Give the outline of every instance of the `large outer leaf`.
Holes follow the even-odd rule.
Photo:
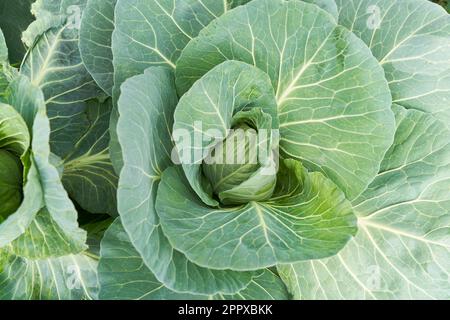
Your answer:
[[[275,299],[279,300],[288,298],[287,291],[280,279],[268,270],[264,271],[259,276],[254,278],[247,287],[235,295],[231,296],[221,295],[207,296],[184,294],[177,293],[165,287],[144,264],[138,252],[134,248],[120,222],[118,219],[109,229],[106,233],[101,246],[101,258],[99,264],[99,279],[101,286],[100,299],[154,300],[197,299],[229,299],[236,300],[245,299],[264,300]]]
[[[85,114],[86,101],[99,95],[99,91],[90,75],[86,70],[81,60],[78,47],[78,35],[77,30],[71,29],[69,25],[63,25],[56,28],[52,28],[40,37],[34,46],[28,53],[21,68],[21,73],[27,75],[33,84],[39,87],[43,90],[47,107],[47,112],[51,122],[52,133],[51,140],[52,152],[61,157],[65,157],[75,144],[80,140],[89,124]]]
[[[49,147],[50,128],[49,121],[46,115],[46,111],[43,94],[41,90],[31,84],[29,80],[24,76],[20,76],[11,84],[8,95],[10,104],[19,112],[27,124],[32,135],[31,151],[32,162],[36,165],[38,177],[39,190],[24,190],[30,192],[30,195],[25,193],[25,199],[30,198],[21,205],[26,206],[23,210],[39,209],[45,207],[53,221],[65,238],[67,242],[61,242],[56,244],[64,248],[69,248],[64,252],[71,253],[77,253],[85,249],[86,233],[78,228],[77,217],[77,212],[61,183],[59,173],[56,167],[51,162],[50,145]],[[37,210],[25,212],[20,210],[25,219],[21,219],[22,222],[27,222],[27,224],[18,226],[24,233],[24,228],[27,228],[31,217],[37,213]],[[36,181],[27,181],[27,184],[37,187]],[[42,197],[39,201],[35,199],[33,193]],[[13,220],[18,219],[13,216],[9,217]],[[60,248],[54,250],[61,253]],[[36,203],[29,203],[33,199]],[[15,236],[20,235],[15,232]],[[70,245],[67,243],[70,239]],[[52,255],[51,251],[48,255]]]
[[[214,271],[199,267],[191,262],[181,253],[173,249],[160,227],[159,218],[155,210],[155,199],[162,173],[171,163],[171,154],[173,146],[171,139],[171,130],[173,123],[173,113],[178,101],[172,72],[168,69],[160,67],[147,69],[145,74],[131,78],[122,86],[122,94],[118,102],[120,115],[118,126],[118,134],[124,153],[124,167],[120,176],[118,196],[119,212],[124,226],[129,235],[132,242],[146,264],[160,281],[170,288],[180,292],[189,292],[209,294],[214,294],[218,292],[229,293],[235,293],[247,285],[251,280],[253,273],[242,273],[230,271]]]
[[[23,157],[28,150],[30,146],[30,135],[26,124],[18,111],[14,108],[12,106],[0,103],[0,149],[7,150],[13,153],[18,157]]]
[[[336,20],[337,21],[339,16],[338,12],[338,8],[336,4],[335,0],[301,0],[308,3],[312,3],[318,6],[332,15]]]
[[[310,170],[319,170],[332,180],[352,199],[359,195],[373,179],[385,152],[391,144],[395,126],[391,109],[391,97],[382,69],[362,41],[344,28],[337,25],[331,16],[316,6],[299,1],[265,0],[255,0],[245,6],[240,7],[217,19],[202,31],[199,37],[188,43],[177,63],[177,86],[180,93],[186,92],[192,84],[212,68],[226,60],[240,60],[256,66],[268,74],[276,93],[280,120],[281,151],[285,157],[300,159]]]
[[[383,163],[381,171],[369,188],[355,203],[359,218],[360,233],[337,256],[327,259],[279,267],[280,272],[296,298],[315,299],[450,299],[450,284],[449,280],[450,260],[450,192],[450,132],[445,125],[429,115],[418,111],[407,111],[401,107],[395,106],[397,116],[398,128],[394,144]]]
[[[21,72],[29,77],[34,85],[38,86],[43,90],[47,106],[47,110],[51,123],[51,151],[61,157],[68,170],[65,173],[64,182],[72,197],[76,199],[84,209],[97,213],[103,213],[116,214],[115,201],[117,179],[109,159],[109,135],[108,131],[109,123],[108,118],[112,108],[110,104],[89,103],[88,100],[94,98],[99,95],[100,91],[82,63],[78,47],[78,31],[68,23],[51,29],[39,37],[33,48],[29,52],[22,66]],[[60,5],[68,7],[69,2]]]
[[[45,259],[51,257],[58,257],[74,253],[78,253],[87,248],[84,244],[74,240],[73,234],[67,231],[67,229],[59,226],[55,220],[50,214],[47,209],[41,209],[36,215],[31,223],[22,235],[12,242],[7,250],[12,254],[20,257],[34,260]]]
[[[112,39],[112,34],[114,30],[114,12],[117,0],[89,0],[83,14],[80,32],[80,52],[85,66],[97,83],[105,92],[111,96],[114,84],[114,76],[113,57],[111,45]]]
[[[182,252],[192,261],[202,266],[217,269],[254,270],[279,264],[331,256],[343,248],[350,238],[356,232],[355,221],[351,206],[341,191],[329,180],[319,173],[308,173],[296,160],[285,160],[285,167],[280,170],[275,198],[268,202],[251,202],[240,207],[217,209],[206,206],[191,190],[182,170],[173,166],[164,172],[157,196],[156,208],[161,220],[162,228],[174,247]]]
[[[90,249],[78,255],[70,254],[57,257],[51,256],[46,258],[42,257],[18,256],[19,252],[13,252],[17,247],[12,246],[5,251],[0,252],[0,299],[50,299],[69,300],[94,299],[98,298],[99,285],[97,277],[98,258],[96,250],[100,251],[100,241],[104,232],[111,223],[111,219],[100,219],[98,215],[95,221],[82,225],[88,232]],[[55,225],[45,219],[45,212],[40,212],[36,220],[41,224],[33,232],[28,235],[34,237],[33,242],[28,242],[29,247],[33,244],[42,249],[51,244],[51,241],[65,241],[57,238],[60,233],[54,233],[51,229]]]
[[[112,39],[112,44],[114,75],[114,86],[113,95],[116,102],[120,94],[120,87],[125,80],[133,76],[141,74],[146,69],[152,66],[164,66],[175,69],[175,64],[182,50],[191,39],[197,36],[199,32],[213,20],[234,7],[247,3],[250,0],[157,0],[153,1],[141,0],[118,0],[115,10],[115,28]],[[123,165],[122,154],[116,133],[116,128],[118,113],[113,111],[111,122],[111,149],[112,159],[118,173]]]
[[[114,216],[117,215],[117,201],[116,197],[118,181],[110,160],[109,149],[109,139],[110,141],[109,128],[110,115],[112,108],[111,99],[103,103],[96,101],[91,101],[87,103],[86,115],[89,125],[82,137],[73,147],[69,154],[63,160],[64,170],[62,180],[66,189],[73,198],[86,210],[92,213],[107,213]]]
[[[206,184],[202,176],[201,164],[206,154],[198,156],[199,153],[196,136],[200,136],[202,145],[200,152],[206,151],[216,140],[221,141],[228,136],[228,130],[231,129],[234,114],[239,111],[258,107],[272,117],[273,125],[270,129],[278,129],[278,118],[274,93],[267,75],[260,70],[250,65],[235,61],[228,61],[214,68],[193,86],[190,91],[182,97],[175,111],[174,135],[182,133],[188,133],[187,137],[182,134],[178,148],[181,158],[187,157],[186,161],[182,161],[186,176],[192,188],[205,203],[212,206],[218,206],[217,201],[212,198],[212,189],[210,184]],[[217,132],[213,138],[205,138],[211,136],[211,132]]]
[[[336,0],[340,13],[339,23],[349,28],[368,45],[384,69],[390,86],[394,102],[408,109],[415,109],[434,114],[443,119],[446,123],[450,123],[450,17],[444,9],[428,1],[416,0],[402,0],[398,1],[384,0]]]
[[[288,300],[289,296],[288,292],[283,282],[281,281],[279,276],[275,274],[269,269],[264,269],[262,273],[258,276],[252,279],[249,285],[244,289],[234,295],[216,295],[211,298],[218,300]]]
[[[31,260],[24,258],[10,255],[2,256],[0,251],[0,300],[14,300],[36,299],[55,300],[60,299],[64,300],[71,299],[75,300],[88,299],[95,299],[98,293],[97,266],[97,262],[85,255],[72,255],[56,258],[51,258],[43,260]]]
[[[22,39],[28,47],[32,47],[37,38],[50,29],[58,27],[64,24],[76,33],[80,27],[81,17],[87,2],[87,0],[32,0],[34,1],[31,7],[31,11],[37,20],[30,24],[26,31],[22,34]]]
[[[167,66],[175,69],[175,64],[181,52],[188,42],[213,20],[229,10],[230,2],[234,6],[239,5],[248,1],[187,0],[156,0],[152,1],[140,0],[118,0],[116,6],[115,29],[113,35],[113,50],[115,73],[115,84],[117,88],[128,78],[141,73],[150,66]]]
[[[0,248],[9,244],[25,232],[26,228],[30,225],[36,215],[43,205],[43,194],[39,179],[39,175],[36,166],[32,160],[26,179],[27,180],[22,190],[24,195],[20,207],[4,221],[0,225]],[[1,254],[1,249],[0,250],[0,256]]]

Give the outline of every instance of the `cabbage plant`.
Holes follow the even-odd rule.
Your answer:
[[[450,57],[450,16],[441,6],[424,0],[38,0],[30,7],[35,19],[24,31],[21,38],[25,53],[19,66],[14,63],[21,51],[6,24],[0,39],[0,298],[5,299],[351,299],[450,299],[450,291]]]

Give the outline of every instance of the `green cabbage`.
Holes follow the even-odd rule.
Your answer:
[[[37,0],[3,1],[0,8],[0,299],[190,299],[203,300],[328,299],[450,299],[450,20],[445,1],[405,0]]]

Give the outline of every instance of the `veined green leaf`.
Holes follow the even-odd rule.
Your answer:
[[[383,68],[390,87],[394,103],[398,104],[408,109],[415,109],[433,114],[440,118],[446,123],[450,123],[450,16],[439,6],[428,1],[414,0],[402,0],[398,1],[382,0],[335,0],[339,8],[339,23],[348,28],[366,43]]]
[[[69,154],[62,160],[64,168],[62,180],[64,186],[68,192],[78,204],[91,213],[107,213],[113,216],[117,216],[117,202],[116,195],[118,182],[118,178],[115,173],[110,159],[109,148],[109,125],[110,115],[112,108],[111,99],[103,103],[96,101],[91,101],[87,103],[86,115],[89,125],[82,137],[72,148]]]
[[[250,0],[157,0],[153,1],[141,0],[117,0],[114,17],[108,17],[116,23],[112,38],[112,45],[114,76],[114,87],[113,94],[115,103],[120,95],[120,87],[125,80],[133,76],[141,74],[149,67],[164,66],[175,70],[175,64],[181,52],[190,40],[196,37],[200,31],[212,21],[234,7],[247,3]],[[118,114],[116,110],[112,112],[111,127],[111,150],[112,160],[118,173],[123,165],[121,148],[117,138],[116,129]]]
[[[190,40],[197,36],[199,32],[213,20],[233,7],[248,2],[248,0],[243,1],[191,0],[156,0],[152,1],[140,0],[118,0],[116,5],[115,28],[113,35],[113,50],[115,74],[115,84],[117,88],[128,78],[141,73],[150,66],[164,66],[175,69],[175,64],[182,50]]]
[[[339,16],[338,9],[335,0],[301,0],[305,2],[314,4],[318,6],[332,15],[336,20],[337,21]]]
[[[51,29],[38,38],[35,44],[28,53],[21,67],[21,73],[29,77],[32,83],[42,89],[44,93],[47,111],[51,124],[51,148],[52,152],[63,158],[70,152],[72,148],[82,137],[89,124],[85,112],[87,107],[86,101],[97,97],[100,91],[82,63],[78,47],[78,31],[70,27],[70,23]]]
[[[0,63],[3,64],[3,63],[8,61],[8,50],[2,29],[0,27]]]
[[[6,220],[0,223],[0,249],[1,248],[9,244],[25,232],[26,228],[30,225],[38,211],[44,206],[42,190],[39,180],[39,175],[32,159],[31,161],[30,167],[26,176],[26,180],[22,190],[23,198],[20,205],[14,213],[9,215]],[[1,249],[0,250],[0,255],[2,254]],[[0,267],[1,269],[1,262]]]
[[[265,0],[255,0],[246,5],[238,8],[217,19],[202,31],[199,36],[187,45],[177,63],[176,76],[179,93],[183,94],[200,78],[217,65],[227,60],[239,60],[256,66],[269,76],[276,94],[280,121],[281,152],[284,157],[298,159],[310,170],[322,172],[342,189],[351,200],[357,197],[373,179],[377,173],[384,154],[391,144],[395,128],[394,117],[391,110],[391,95],[381,67],[363,42],[345,28],[338,26],[331,16],[316,6],[299,1]]]
[[[25,170],[22,161],[26,159],[27,152],[30,145],[30,137],[27,126],[19,113],[14,108],[9,105],[0,103],[0,204],[0,223],[7,217],[19,208],[23,197],[22,191],[23,183],[23,173]]]
[[[101,257],[98,269],[100,285],[100,299],[105,299],[110,300],[114,299],[139,300],[154,300],[201,299],[202,296],[183,293],[177,293],[165,287],[146,266],[140,255],[133,246],[125,230],[121,224],[120,219],[117,219],[106,232],[101,244]]]
[[[394,144],[386,156],[379,174],[366,191],[354,202],[355,210],[358,214],[359,234],[338,254],[332,258],[279,267],[280,273],[296,299],[450,299],[449,271],[450,267],[450,195],[448,191],[450,183],[450,132],[445,125],[429,114],[394,106],[398,125]]]
[[[0,149],[9,151],[19,158],[25,155],[28,150],[30,146],[30,135],[26,124],[18,111],[14,108],[12,106],[0,103]]]
[[[164,172],[157,196],[156,207],[163,230],[174,247],[184,253],[191,261],[205,267],[216,269],[255,270],[279,264],[331,256],[340,250],[356,232],[355,219],[351,205],[336,185],[319,173],[308,173],[296,160],[286,160],[280,170],[274,198],[267,202],[251,202],[240,207],[218,208],[208,207],[193,193],[181,169],[173,166]]]
[[[260,275],[253,278],[249,285],[244,289],[234,295],[216,295],[211,298],[217,300],[288,300],[289,296],[288,292],[283,282],[281,281],[279,276],[275,274],[269,269],[264,269]]]
[[[272,117],[260,108],[256,107],[246,111],[241,111],[235,114],[231,126],[234,130],[222,141],[215,145],[202,165],[203,173],[208,179],[216,196],[220,199],[220,203],[226,205],[247,203],[251,201],[261,201],[269,199],[272,195],[276,184],[276,162],[274,158],[279,156],[277,152],[278,144],[278,135],[272,132],[273,124]],[[272,165],[272,172],[268,172],[270,165]]]
[[[4,258],[5,263],[0,263],[0,299],[5,300],[23,300],[28,299],[51,300],[65,300],[69,299],[78,300],[95,299],[98,293],[97,262],[91,258],[85,255],[72,255],[56,258],[51,258],[40,260],[33,260],[7,254]],[[5,254],[0,251],[0,255]]]
[[[200,300],[204,299],[255,300],[269,300],[284,299],[288,298],[286,289],[278,276],[274,275],[271,271],[266,270],[254,278],[247,287],[236,294],[231,296],[220,294],[212,296],[207,296],[177,293],[164,286],[144,264],[139,254],[134,248],[120,222],[118,219],[110,228],[107,232],[102,242],[101,257],[99,264],[99,279],[101,286],[100,299],[155,300],[162,300],[191,299]]]
[[[2,204],[0,208],[0,223],[20,206],[22,199],[22,186],[23,178],[22,174],[23,170],[20,160],[21,159],[8,151],[0,149],[0,200]]]
[[[156,194],[158,190],[162,172],[172,164],[171,157],[173,146],[171,139],[171,130],[173,123],[173,112],[178,101],[176,93],[173,72],[169,69],[160,67],[147,69],[143,75],[132,77],[121,86],[122,93],[118,103],[120,115],[118,126],[118,134],[124,153],[124,166],[121,173],[118,194],[118,203],[120,216],[125,229],[144,262],[156,276],[158,280],[170,288],[179,292],[210,294],[215,294],[219,292],[233,294],[245,287],[251,280],[254,274],[250,272],[237,272],[226,270],[211,270],[197,266],[173,248],[160,227],[159,218],[155,208]]]
[[[84,11],[81,23],[80,34],[80,52],[85,66],[99,86],[111,97],[114,84],[114,74],[113,57],[111,44],[112,40],[112,35],[115,27],[114,22],[114,12],[117,0],[88,0],[87,5]]]
[[[32,83],[42,89],[44,93],[47,110],[51,125],[51,151],[62,158],[65,169],[63,181],[71,196],[78,201],[82,207],[95,213],[108,213],[116,216],[116,192],[117,178],[113,170],[109,153],[109,118],[111,110],[110,100],[102,106],[98,103],[88,101],[99,96],[100,90],[84,66],[78,48],[78,30],[69,21],[65,24],[51,29],[39,37],[33,48],[29,52],[21,68],[21,72],[29,77]],[[60,4],[62,10],[74,5],[71,1]]]
[[[9,82],[6,76],[3,72],[3,67],[0,66],[0,102],[2,101],[4,94],[4,93],[7,88],[9,84]]]
[[[59,257],[74,253],[80,253],[80,244],[73,239],[73,235],[67,232],[64,228],[60,227],[50,214],[47,209],[41,209],[36,215],[31,223],[22,235],[12,242],[7,250],[12,254],[19,257],[34,260],[39,260],[51,257]],[[81,249],[87,249],[84,245]]]

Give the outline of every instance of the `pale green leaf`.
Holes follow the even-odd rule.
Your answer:
[[[27,159],[27,152],[30,145],[30,137],[27,126],[19,113],[14,108],[9,105],[0,103],[0,204],[0,223],[7,217],[19,208],[23,198],[22,193],[24,167],[22,161]]]
[[[266,202],[252,202],[238,207],[214,208],[208,207],[195,195],[180,168],[172,167],[164,172],[158,193],[156,207],[163,230],[174,247],[182,252],[192,261],[202,266],[216,269],[255,270],[279,264],[331,256],[340,251],[356,232],[355,219],[350,203],[346,200],[344,194],[329,180],[319,173],[308,173],[296,160],[286,160],[278,175],[278,183],[273,200]]]
[[[272,132],[273,121],[270,115],[262,111],[258,106],[247,111],[240,111],[233,116],[232,131],[225,139],[214,146],[202,166],[203,172],[210,182],[214,192],[219,198],[221,203],[226,205],[247,203],[251,201],[261,201],[269,199],[272,195],[276,184],[276,164],[273,157],[279,157],[276,152],[278,145],[278,136]],[[267,171],[272,168],[272,172]],[[272,163],[273,167],[269,168]]]
[[[64,167],[62,179],[64,186],[73,199],[84,209],[92,213],[107,213],[114,216],[117,215],[117,201],[116,196],[118,180],[111,162],[109,152],[109,125],[110,115],[112,108],[111,99],[103,103],[96,101],[91,101],[87,103],[86,115],[89,125],[86,129],[82,137],[72,148],[70,152],[62,161]]]
[[[27,126],[19,112],[14,108],[12,106],[0,103],[0,149],[3,150],[8,151],[12,153],[19,158],[25,155],[28,150],[30,146],[30,136]]]
[[[64,180],[65,185],[71,196],[77,200],[82,207],[95,213],[105,213],[116,214],[115,195],[116,191],[117,179],[112,167],[109,155],[109,135],[108,131],[111,108],[110,100],[103,107],[87,101],[100,95],[100,90],[84,66],[78,48],[78,30],[74,29],[69,23],[49,30],[41,36],[30,51],[22,67],[21,72],[29,77],[32,83],[42,89],[44,93],[47,110],[51,125],[51,152],[61,157],[66,168]]]
[[[0,299],[3,300],[25,300],[29,299],[46,300],[87,300],[96,299],[98,293],[97,262],[89,257],[81,254],[79,255],[72,255],[56,258],[51,258],[40,260],[32,260],[12,255],[7,255],[4,257],[0,257]],[[2,258],[4,262],[5,263],[1,263]]]
[[[248,287],[231,296],[220,294],[212,296],[206,296],[185,294],[177,293],[165,287],[144,264],[139,254],[134,248],[129,239],[129,238],[118,219],[110,228],[107,232],[102,242],[101,257],[99,264],[99,279],[101,286],[100,295],[100,299],[153,300],[173,300],[180,299],[187,300],[191,299],[200,300],[206,299],[229,300],[280,300],[288,298],[286,289],[280,278],[268,270],[253,278]]]
[[[87,5],[84,11],[80,28],[80,51],[85,66],[100,87],[108,94],[112,97],[112,91],[114,84],[114,75],[113,58],[111,45],[112,39],[112,34],[114,30],[114,12],[117,0],[88,0]]]
[[[12,64],[20,63],[22,60],[26,52],[26,46],[22,43],[21,38],[22,32],[26,30],[30,23],[34,20],[30,10],[33,0],[3,0],[0,4],[0,29],[3,31],[8,47],[6,52],[7,56],[9,50],[9,59]],[[0,65],[4,57],[2,52],[1,54],[2,49],[0,49]],[[0,44],[2,41],[2,35],[0,35]]]
[[[140,255],[133,246],[119,219],[117,219],[107,231],[101,243],[101,257],[98,268],[100,287],[100,293],[99,298],[105,300],[123,299],[130,300],[155,300],[200,299],[203,297],[189,294],[177,293],[165,287],[146,266]]]
[[[44,259],[51,257],[58,257],[74,253],[78,253],[87,247],[83,246],[81,248],[79,243],[73,239],[73,235],[59,226],[49,213],[47,209],[41,209],[36,215],[31,223],[22,235],[12,242],[7,249],[10,253],[23,258],[35,260]]]
[[[314,4],[318,6],[332,15],[336,20],[337,21],[339,16],[338,9],[335,0],[301,0],[305,2]]]
[[[78,227],[77,218],[77,212],[61,182],[58,170],[52,163],[49,143],[50,131],[49,121],[47,117],[43,94],[41,90],[30,83],[26,77],[21,76],[11,83],[8,94],[9,102],[21,115],[30,130],[32,139],[31,146],[31,163],[35,165],[37,170],[37,182],[33,180],[27,180],[26,190],[28,183],[33,187],[32,191],[25,190],[25,199],[18,211],[10,217],[13,222],[19,220],[27,224],[19,224],[14,230],[14,237],[20,236],[17,231],[25,232],[34,216],[40,209],[45,207],[50,214],[51,218],[58,227],[63,230],[66,237],[72,240],[69,253],[77,253],[85,249],[85,244],[86,236],[85,232]],[[34,169],[29,171],[35,176]],[[30,206],[36,210],[30,211]],[[36,203],[29,203],[32,199]],[[61,245],[66,247],[66,242]],[[15,240],[8,237],[6,238],[10,240]],[[38,201],[35,197],[40,197]]]
[[[234,295],[215,295],[212,299],[219,300],[288,300],[289,296],[288,292],[284,284],[281,280],[279,276],[275,274],[269,269],[265,269],[259,276],[254,277],[250,283],[247,287]]]
[[[380,172],[372,184],[354,204],[359,217],[359,233],[339,254],[332,258],[278,267],[282,276],[296,299],[450,299],[450,284],[449,280],[450,260],[450,170],[450,132],[443,123],[428,114],[412,110],[408,111],[399,106],[395,106],[398,128],[394,144],[386,156]]]
[[[8,60],[8,50],[3,33],[1,27],[0,30],[0,63],[2,64]]]
[[[175,64],[182,50],[191,39],[197,36],[199,32],[213,20],[231,8],[230,2],[234,7],[247,1],[189,0],[156,0],[152,1],[140,0],[118,0],[116,5],[115,28],[113,35],[113,50],[115,74],[115,85],[120,86],[127,78],[141,73],[150,66],[166,66],[170,68],[175,68]]]
[[[434,114],[448,124],[450,119],[450,15],[441,7],[428,1],[416,0],[402,0],[398,1],[384,0],[336,0],[340,12],[339,23],[348,28],[365,42],[384,69],[391,90],[394,103],[398,104],[408,109],[414,109]]]
[[[88,0],[32,0],[34,1],[31,7],[31,11],[36,19],[28,27],[22,35],[22,39],[28,47],[32,47],[35,41],[42,35],[50,29],[59,27],[63,25],[77,33],[80,28],[82,14]]]

